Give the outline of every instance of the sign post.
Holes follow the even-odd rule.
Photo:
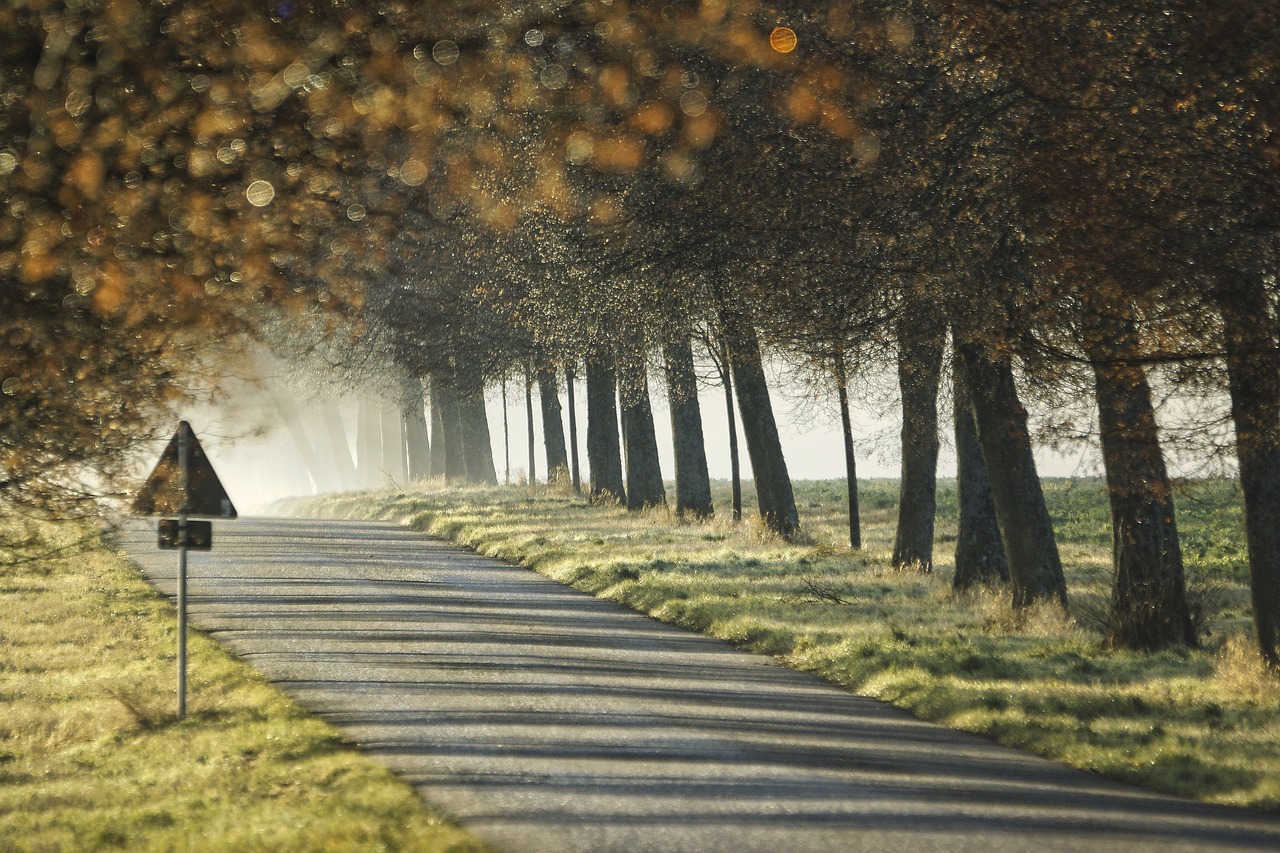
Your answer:
[[[186,717],[187,635],[187,553],[189,548],[208,550],[212,543],[211,523],[191,520],[190,515],[234,519],[237,513],[188,423],[184,419],[134,501],[133,511],[146,515],[177,515],[177,519],[162,519],[158,526],[158,544],[160,548],[176,548],[178,553],[177,601],[178,617],[177,654],[177,703],[179,720]]]
[[[183,501],[179,510],[178,533],[179,566],[178,573],[178,635],[177,639],[178,673],[177,683],[178,719],[184,719],[186,715],[187,629],[186,591],[187,583],[187,529],[190,498],[190,428],[186,421],[181,421],[178,432],[180,481],[182,485]]]

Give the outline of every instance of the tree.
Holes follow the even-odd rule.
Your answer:
[[[463,387],[458,399],[458,417],[462,440],[466,481],[473,483],[490,485],[498,483],[493,459],[492,445],[485,405],[483,386],[478,383]]]
[[[553,367],[544,363],[538,370],[537,379],[540,399],[547,468],[547,482],[552,483],[566,480],[569,476],[569,463],[556,372]]]
[[[577,421],[577,412],[575,400],[576,364],[572,361],[566,365],[565,372],[568,413],[571,477],[572,488],[575,495],[581,495],[581,477],[579,459],[579,445]]]
[[[971,395],[958,357],[952,357],[953,410],[957,464],[957,482],[958,526],[954,560],[953,589],[962,591],[981,586],[996,587],[1010,581],[1008,562],[1001,536],[989,478],[978,438]]]
[[[430,440],[426,416],[426,402],[423,392],[423,384],[420,378],[405,377],[402,384],[402,409],[406,435],[406,451],[408,466],[408,476],[410,480],[421,480],[432,477]]]
[[[677,495],[676,506],[677,514],[704,518],[713,514],[713,507],[710,487],[692,346],[689,337],[685,335],[665,345],[663,350],[674,445]]]
[[[899,320],[898,374],[902,398],[902,468],[898,520],[892,559],[895,566],[901,568],[913,567],[925,572],[931,571],[936,507],[936,473],[939,442],[937,423],[937,399],[945,341],[945,324],[930,310],[913,317],[905,316]]]
[[[1233,422],[1244,502],[1246,538],[1250,561],[1252,602],[1258,642],[1263,657],[1273,669],[1280,668],[1280,531],[1275,522],[1280,512],[1280,354],[1276,346],[1274,314],[1258,279],[1244,278],[1224,282],[1218,294],[1225,322],[1224,336]]]
[[[758,339],[749,321],[730,304],[725,304],[720,313],[720,321],[730,368],[736,385],[738,404],[752,468],[760,515],[771,530],[783,536],[791,536],[799,532],[799,520],[791,484],[774,418]]]
[[[833,368],[841,418],[846,477],[848,512],[849,542],[852,548],[862,548],[858,492],[858,484],[852,426],[849,410],[848,383],[844,354],[840,353],[835,356]]]
[[[646,371],[644,360],[628,358],[619,362],[619,388],[626,475],[626,506],[630,511],[666,505],[666,494],[661,472]]]
[[[590,477],[590,493],[592,500],[605,500],[625,503],[626,491],[624,486],[617,412],[617,386],[611,357],[597,354],[588,356],[585,362],[588,406],[587,448]]]
[[[735,523],[742,520],[742,503],[741,474],[731,367],[729,354],[721,336],[720,340],[714,340],[709,334],[702,339],[707,353],[714,365],[724,394],[726,411],[728,448],[730,457],[731,503],[732,518]]]
[[[1035,465],[1025,409],[1018,399],[1011,366],[992,351],[959,335],[955,345],[962,363],[983,456],[990,479],[991,490],[1008,561],[1014,607],[1021,608],[1043,601],[1052,601],[1066,607],[1066,588],[1060,558]]]

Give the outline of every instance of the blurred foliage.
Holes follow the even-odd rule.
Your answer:
[[[429,372],[471,388],[526,367],[601,351],[635,362],[667,338],[742,315],[824,391],[838,362],[854,373],[893,361],[897,330],[936,321],[1001,357],[1017,354],[1035,395],[1052,404],[1088,385],[1088,363],[1175,361],[1192,393],[1221,392],[1224,331],[1252,323],[1244,355],[1276,359],[1273,311],[1280,190],[1280,10],[1263,0],[1208,6],[1195,0],[978,3],[974,0],[811,0],[776,6],[754,0],[448,0],[433,3],[80,0],[21,0],[0,9],[0,340],[0,504],[65,514],[126,489],[138,446],[165,413],[197,392],[216,395],[221,362],[247,338],[265,340],[288,354],[320,350],[356,384],[370,371]]]

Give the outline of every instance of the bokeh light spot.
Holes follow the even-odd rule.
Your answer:
[[[777,52],[785,54],[794,51],[798,43],[798,39],[796,33],[791,29],[787,27],[776,27],[771,33],[769,39],[770,46]]]
[[[681,95],[680,102],[681,110],[687,115],[696,117],[701,115],[706,112],[708,104],[707,98],[700,92],[696,90],[688,90]]]
[[[419,186],[427,179],[427,168],[421,161],[414,159],[409,159],[404,162],[400,168],[399,173],[400,180],[405,184],[409,186]]]
[[[458,60],[460,53],[457,44],[449,40],[441,40],[434,45],[432,49],[432,57],[439,65],[446,66],[454,64]]]
[[[594,146],[591,140],[585,133],[574,133],[566,140],[566,156],[568,161],[573,164],[582,164],[589,160],[594,150]]]
[[[295,89],[303,86],[307,78],[310,74],[308,67],[302,62],[295,61],[285,68],[282,74],[283,81],[290,87]]]
[[[561,66],[557,64],[552,64],[544,68],[539,77],[541,84],[549,89],[555,90],[563,88],[566,84],[568,79],[567,71]]]
[[[263,207],[271,203],[275,195],[275,190],[272,184],[264,180],[256,180],[250,184],[246,189],[246,197],[250,204],[256,207]]]

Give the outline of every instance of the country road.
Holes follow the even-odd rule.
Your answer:
[[[244,519],[215,523],[213,552],[191,554],[188,601],[192,623],[256,666],[277,684],[416,785],[422,796],[499,851],[802,853],[806,851],[1134,851],[1280,850],[1280,817],[1191,803],[1124,787],[909,717],[878,701],[857,697],[769,660],[621,609],[542,577],[391,525],[348,521]],[[137,521],[119,541],[165,594],[175,595],[175,552],[156,550],[154,528]]]

